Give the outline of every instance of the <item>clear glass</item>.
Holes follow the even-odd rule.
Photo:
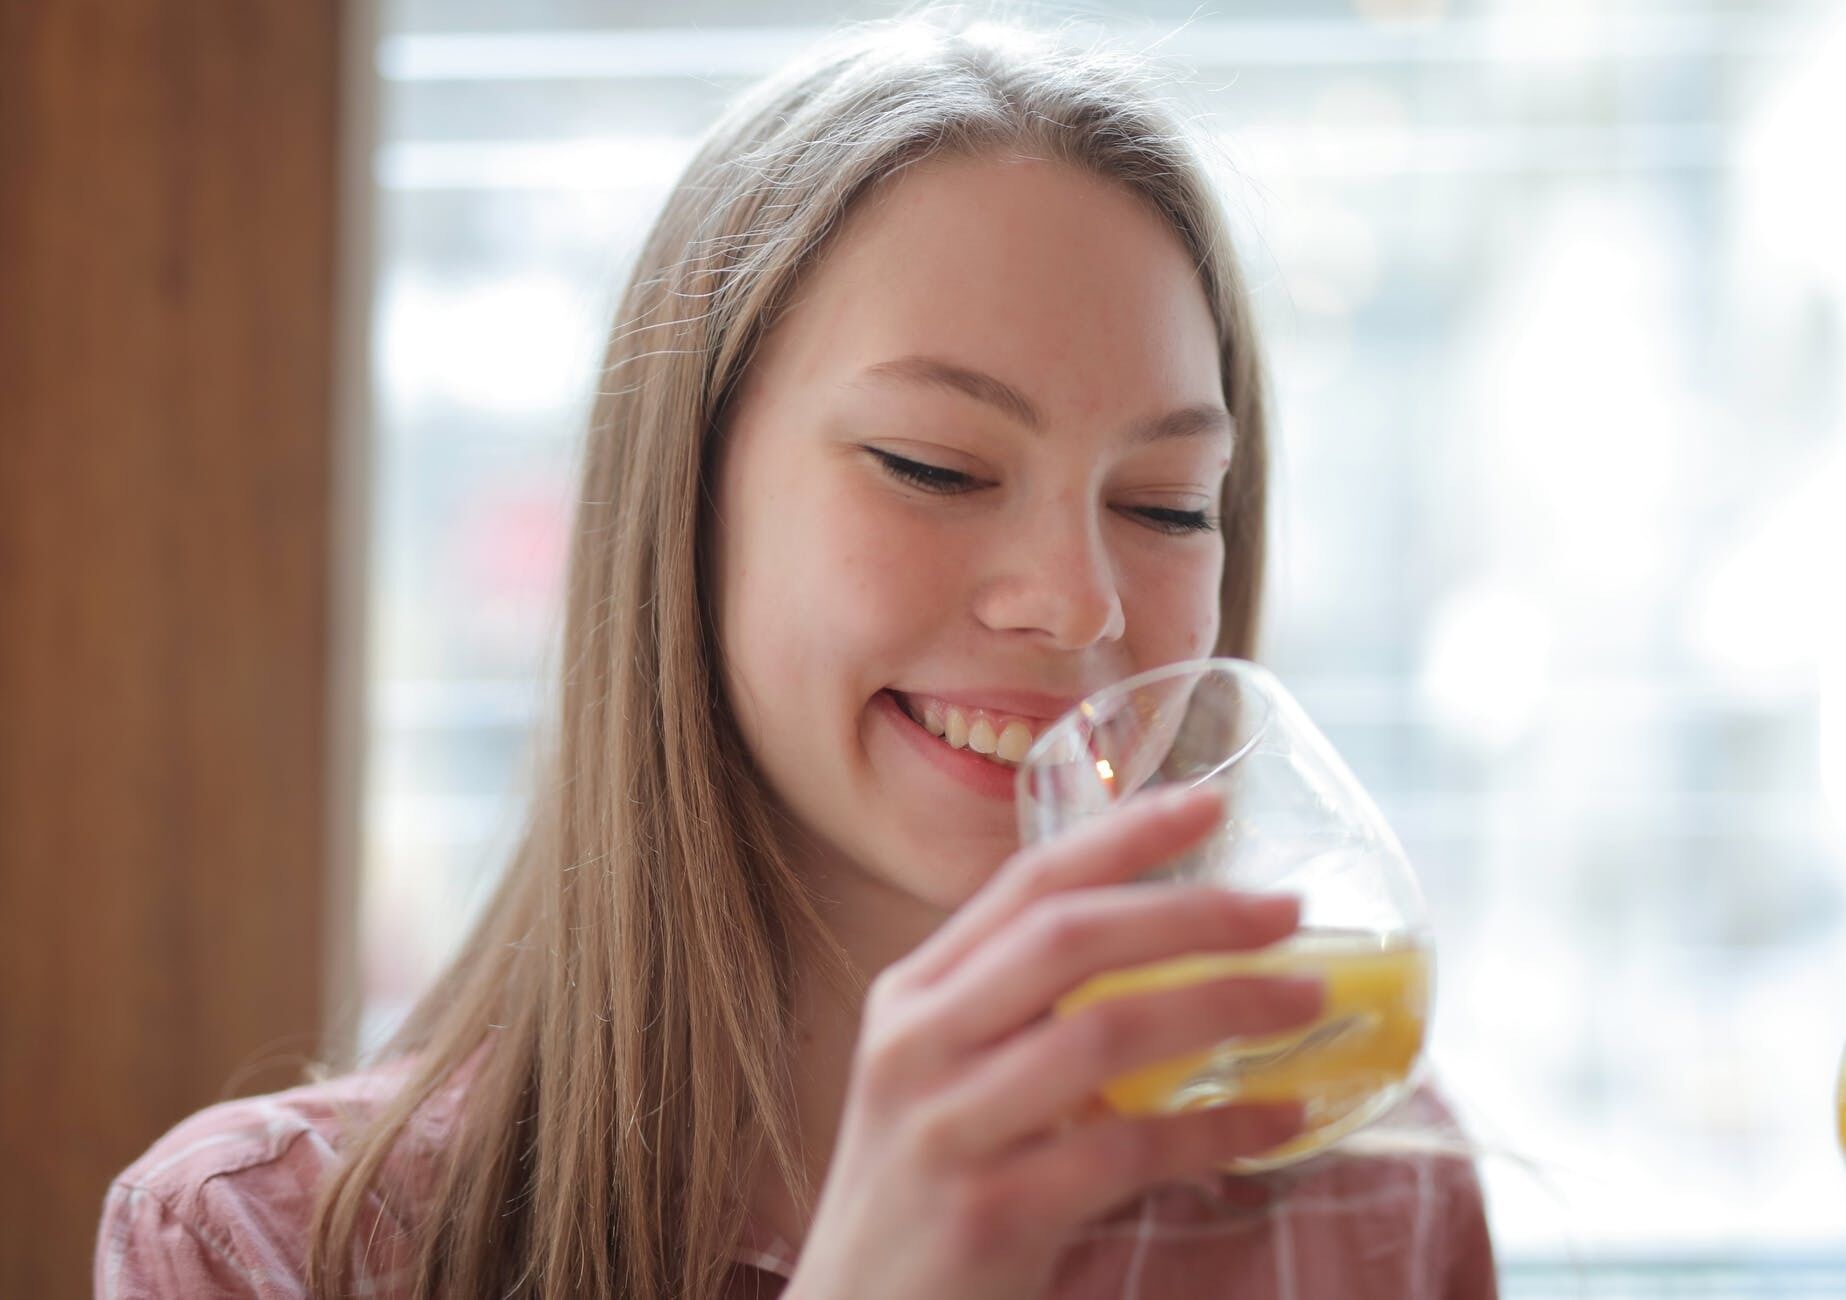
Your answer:
[[[1328,1000],[1320,1020],[1289,1033],[1235,1039],[1109,1081],[1103,1095],[1122,1114],[1168,1113],[1242,1101],[1301,1100],[1308,1109],[1303,1135],[1271,1153],[1229,1166],[1239,1172],[1275,1168],[1315,1155],[1385,1113],[1412,1091],[1419,1073],[1433,990],[1434,948],[1419,884],[1394,833],[1342,760],[1271,672],[1243,660],[1215,659],[1171,664],[1128,679],[1091,696],[1041,735],[1020,765],[1017,789],[1022,842],[1031,843],[1057,835],[1146,789],[1211,784],[1226,798],[1222,823],[1200,846],[1143,879],[1215,883],[1239,891],[1294,893],[1302,900],[1302,929],[1288,940],[1258,952],[1188,956],[1098,976],[1058,1002],[1061,1015],[1098,1001],[1242,973],[1321,976]]]

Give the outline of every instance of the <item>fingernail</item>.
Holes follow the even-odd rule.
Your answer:
[[[1265,894],[1253,899],[1251,905],[1260,924],[1291,931],[1299,926],[1302,899],[1296,894]]]
[[[1163,809],[1174,808],[1195,803],[1222,803],[1222,796],[1213,786],[1201,784],[1193,786],[1183,786],[1162,792],[1159,796],[1160,805]]]

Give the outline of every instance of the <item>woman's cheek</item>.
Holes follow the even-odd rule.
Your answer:
[[[839,510],[826,545],[836,562],[844,618],[859,625],[861,641],[876,643],[889,640],[900,642],[952,614],[968,571],[966,554],[979,528],[976,520],[951,520],[928,503],[907,503],[884,493]]]
[[[1222,562],[1214,552],[1188,547],[1192,554],[1147,555],[1124,568],[1123,614],[1137,664],[1149,666],[1209,655],[1216,640],[1219,619]]]

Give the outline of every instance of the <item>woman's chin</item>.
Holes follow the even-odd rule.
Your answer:
[[[966,827],[947,833],[940,825],[913,826],[903,846],[893,846],[891,860],[897,869],[894,873],[909,893],[946,912],[959,908],[996,874],[1015,850],[1017,839],[1010,826],[996,829]]]

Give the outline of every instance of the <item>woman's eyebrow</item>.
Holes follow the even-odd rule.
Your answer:
[[[944,389],[965,395],[995,408],[1034,432],[1042,432],[1046,423],[1038,407],[1018,389],[993,375],[936,357],[917,354],[869,365],[845,386],[856,387],[868,382],[900,384]],[[1125,440],[1131,444],[1218,433],[1229,435],[1234,424],[1228,411],[1218,403],[1199,403],[1136,422],[1125,431]]]

